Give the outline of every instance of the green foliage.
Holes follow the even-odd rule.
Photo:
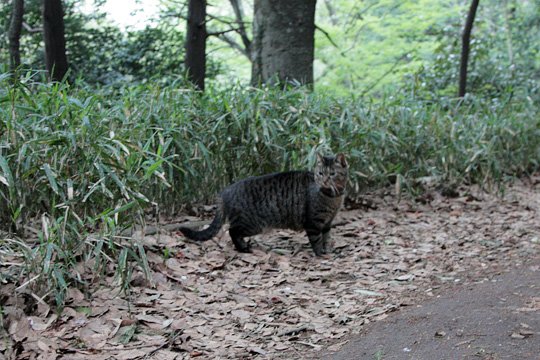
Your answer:
[[[504,6],[495,6],[500,2],[490,1],[481,3],[481,7],[473,29],[467,86],[468,92],[492,98],[514,94],[524,97],[528,96],[540,103],[540,39],[537,35],[540,31],[540,1],[536,0],[520,4],[507,0]],[[415,79],[408,83],[418,95],[434,99],[441,96],[456,96],[457,91],[461,43],[460,35],[462,30],[461,19],[456,18],[453,23],[439,29],[434,29],[433,33],[438,39],[439,46],[434,52],[435,57],[433,61],[425,64],[417,71],[409,75]]]
[[[419,96],[432,99],[442,96],[455,96],[461,44],[461,32],[470,0],[424,0],[414,1],[392,0],[320,0],[317,6],[317,25],[327,33],[316,30],[315,90],[344,96],[369,94],[378,97],[407,86]],[[82,12],[77,1],[64,1],[68,58],[72,71],[72,79],[79,77],[91,84],[106,84],[132,82],[158,82],[165,84],[182,81],[184,49],[185,7],[181,3],[165,1],[158,21],[146,29],[124,31],[109,22],[97,2],[93,14]],[[540,0],[485,0],[480,5],[473,31],[468,89],[473,93],[496,97],[506,92],[526,94],[536,100],[539,96],[540,40]],[[246,57],[213,36],[208,40],[208,82],[224,87],[239,79],[245,83],[249,80],[251,65]],[[42,33],[23,30],[22,41],[23,63],[26,69],[44,70]],[[229,1],[220,0],[207,7],[210,14],[208,28],[210,32],[222,32],[235,27],[235,18]],[[11,11],[11,2],[4,0],[0,2],[0,28],[7,31],[0,33],[0,63],[8,64],[7,30]],[[41,28],[40,0],[27,0],[25,21],[33,29]],[[251,26],[252,1],[242,1],[248,34]],[[238,44],[242,43],[240,37],[232,31],[226,34]]]
[[[128,33],[123,46],[117,52],[114,57],[121,60],[118,72],[133,78],[146,81],[153,77],[159,76],[158,80],[165,83],[175,79],[182,78],[184,71],[184,51],[183,47],[184,41],[184,35],[174,27],[158,27],[154,28],[148,27],[141,31],[133,31]]]
[[[491,102],[471,97],[461,104],[450,101],[426,102],[400,94],[375,103],[365,100],[339,99],[298,89],[288,91],[272,88],[257,89],[234,86],[225,90],[210,89],[204,94],[175,86],[140,85],[120,88],[108,87],[97,91],[83,84],[46,84],[29,75],[14,84],[7,74],[0,78],[0,221],[4,229],[21,232],[24,225],[35,223],[41,230],[36,244],[26,249],[28,276],[36,276],[43,293],[51,290],[58,304],[62,304],[66,287],[73,283],[83,284],[89,277],[74,265],[84,258],[96,276],[112,265],[123,284],[127,284],[134,265],[147,269],[143,247],[119,235],[129,226],[146,222],[145,210],[155,208],[172,214],[188,202],[211,201],[219,190],[231,182],[248,176],[295,168],[308,168],[314,161],[316,151],[345,151],[352,167],[350,195],[360,194],[369,186],[379,186],[399,182],[403,188],[413,188],[420,177],[431,176],[442,184],[480,183],[486,185],[497,184],[508,176],[515,176],[537,170],[540,157],[540,120],[537,107],[524,97]]]
[[[156,81],[165,84],[183,79],[184,70],[184,38],[183,33],[172,26],[147,27],[140,30],[134,30],[123,33],[116,27],[105,24],[98,25],[84,24],[79,31],[73,31],[68,38],[68,43],[73,74],[90,84],[105,84]],[[209,63],[209,77],[213,77],[218,68]]]
[[[355,1],[345,0],[333,1],[326,0],[318,2],[317,23],[329,33],[337,47],[321,32],[316,33],[316,87],[324,91],[331,91],[343,95],[348,93],[380,95],[390,91],[398,91],[404,85],[412,85],[408,79],[413,78],[412,84],[416,92],[424,92],[423,97],[456,96],[461,48],[461,36],[470,0],[424,0],[420,1],[380,0]],[[473,93],[497,97],[507,92],[522,92],[538,99],[539,94],[540,42],[540,4],[538,0],[527,1],[505,0],[487,0],[480,3],[472,35],[468,88]]]
[[[398,92],[404,86],[408,86],[419,95],[429,99],[441,96],[456,96],[461,46],[461,36],[470,0],[367,0],[363,1],[341,0],[321,0],[317,2],[316,23],[320,28],[316,31],[314,72],[316,91],[328,92],[341,96],[368,94],[377,98],[391,91]],[[538,0],[525,1],[509,0],[483,0],[480,5],[473,31],[473,40],[470,57],[469,90],[478,95],[499,96],[506,91],[526,93],[536,97],[539,81],[538,76],[540,39],[539,34],[540,9]],[[223,42],[212,37],[208,43],[227,72],[218,77],[219,83],[229,83],[231,78],[248,82],[250,75],[250,62],[237,51],[225,47]],[[228,22],[235,19],[227,0],[220,0],[208,10]],[[253,1],[244,1],[247,24],[252,21]],[[243,43],[238,35],[230,32],[229,36],[239,44]]]
[[[454,0],[429,0],[413,1],[391,0],[375,0],[359,1],[341,0],[335,1],[325,0],[318,2],[317,13],[317,23],[328,33],[335,45],[319,30],[316,34],[316,61],[315,65],[316,87],[324,91],[330,91],[343,95],[348,93],[363,94],[368,93],[379,96],[389,91],[397,91],[402,85],[404,76],[413,72],[423,65],[431,63],[433,56],[433,50],[438,46],[438,39],[433,36],[433,32],[457,19],[461,20],[462,1]]]
[[[179,26],[179,17],[164,18],[157,26],[148,26],[142,29],[123,31],[109,21],[97,5],[94,13],[89,14],[81,11],[76,1],[64,1],[65,13],[64,17],[67,55],[70,68],[70,79],[82,78],[86,83],[97,85],[132,82],[145,82],[152,81],[167,84],[183,80],[184,68],[184,39],[183,26]],[[26,1],[24,20],[27,24],[37,30],[33,33],[23,29],[21,40],[21,55],[24,70],[36,71],[44,69],[44,51],[41,31],[42,23],[40,1],[36,0]],[[7,3],[0,8],[0,28],[7,30],[0,35],[0,63],[9,64],[7,34],[12,6]],[[220,70],[220,65],[210,57],[208,61],[207,76],[211,80]]]

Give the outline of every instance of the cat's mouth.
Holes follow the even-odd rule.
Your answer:
[[[329,197],[338,197],[344,194],[344,189],[339,188],[336,186],[333,186],[329,187],[321,187],[320,190],[323,194]]]

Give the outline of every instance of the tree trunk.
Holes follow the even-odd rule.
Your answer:
[[[68,65],[66,53],[63,12],[62,1],[60,0],[43,0],[43,25],[45,49],[45,56],[46,66],[49,76],[52,81],[62,81],[68,69]]]
[[[207,36],[206,25],[206,0],[189,0],[188,10],[187,33],[185,47],[186,54],[185,57],[185,66],[188,79],[194,84],[197,89],[204,90],[205,86],[206,58],[206,40]]]
[[[315,16],[316,0],[254,0],[254,13],[252,51],[252,82],[255,86],[260,83],[270,83],[276,80],[283,82],[297,82],[303,84],[313,84],[314,39],[315,25],[314,20]]]
[[[9,35],[8,33],[9,42],[10,62],[11,70],[14,71],[19,67],[21,63],[20,52],[20,38],[22,29],[24,10],[24,0],[13,0],[13,7],[11,20],[9,28]]]
[[[472,0],[472,2],[469,10],[464,29],[462,36],[462,48],[460,69],[459,88],[458,96],[463,97],[466,92],[468,59],[469,55],[470,47],[470,38],[476,14],[477,9],[479,4],[479,0]]]

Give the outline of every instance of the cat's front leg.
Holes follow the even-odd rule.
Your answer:
[[[326,228],[328,229],[323,229],[322,236],[322,250],[324,254],[327,254],[331,252],[332,251],[332,247],[330,243],[331,242],[330,229],[331,228]]]
[[[321,256],[325,253],[324,251],[323,240],[323,236],[322,232],[314,230],[307,230],[306,232],[312,248],[316,256]]]

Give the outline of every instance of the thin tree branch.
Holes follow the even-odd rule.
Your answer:
[[[239,30],[239,28],[231,28],[226,30],[215,32],[209,32],[207,33],[207,37],[212,36],[218,36],[231,32],[238,32]]]
[[[229,36],[226,35],[228,34],[223,34],[216,37],[226,43],[232,48],[236,50],[240,53],[245,56],[250,60],[251,60],[250,55],[246,49],[241,45],[235,41]]]
[[[337,25],[337,21],[335,18],[335,10],[331,2],[333,0],[325,0],[324,2],[326,6],[327,10],[329,14],[330,21],[333,26]]]
[[[354,27],[354,24],[356,20],[361,20],[363,19],[363,15],[368,12],[371,8],[378,4],[376,3],[378,2],[373,2],[367,6],[363,9],[351,16],[348,20],[344,25],[345,30],[343,34],[348,34],[350,30]],[[351,13],[353,13],[357,10],[359,5],[354,5],[356,6],[352,9]],[[388,10],[390,11],[394,10],[397,6],[401,6],[399,4]]]
[[[364,96],[366,94],[370,91],[376,86],[387,76],[392,72],[393,72],[400,62],[408,56],[408,53],[404,53],[401,57],[398,58],[389,70],[388,70],[378,78],[369,85],[360,95],[360,97]]]
[[[251,47],[251,40],[248,38],[247,33],[243,19],[243,12],[240,0],[230,0],[231,5],[235,14],[237,22],[240,26],[239,33],[240,36],[247,52],[248,53],[250,53]]]
[[[22,24],[25,30],[30,33],[34,33],[43,32],[43,28],[41,27],[32,28],[28,23],[24,22]]]
[[[339,49],[339,47],[333,40],[327,31],[326,31],[319,26],[315,24],[315,29],[318,30],[324,34],[325,36],[335,48]],[[343,57],[343,54],[342,55]]]
[[[210,14],[206,14],[208,15],[206,16],[212,20],[215,20],[222,23],[229,25],[237,25],[242,26],[240,25],[245,24],[248,22],[240,22],[236,20],[231,20],[218,16]]]

